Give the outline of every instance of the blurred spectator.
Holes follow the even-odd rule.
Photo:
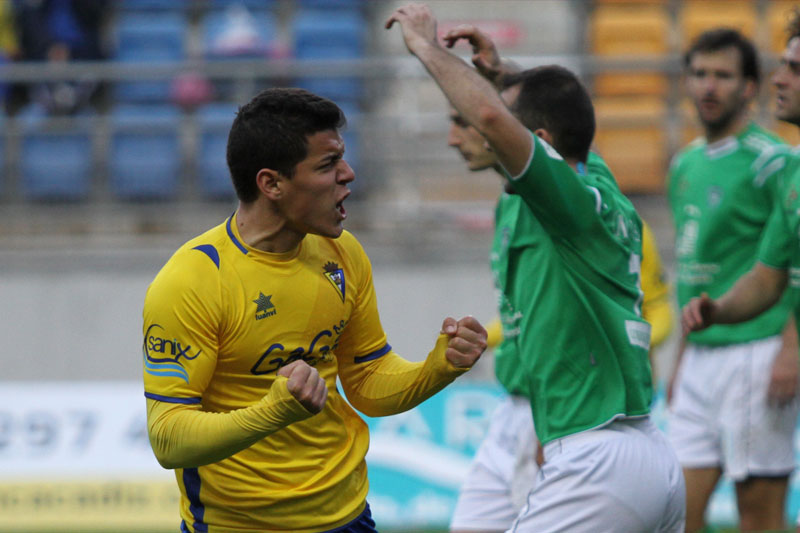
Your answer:
[[[207,22],[206,35],[206,56],[211,57],[260,57],[269,54],[270,40],[274,37],[268,33],[275,30],[267,25],[265,20],[260,20],[249,11],[243,4],[232,4],[222,13],[209,15]],[[263,14],[262,19],[267,18]]]
[[[20,49],[19,59],[25,61],[44,61],[55,63],[70,61],[102,60],[108,56],[103,35],[111,4],[110,0],[12,0],[13,12],[19,37]],[[41,105],[51,114],[72,114],[86,106],[98,92],[99,85],[96,80],[80,79],[76,80],[62,80],[37,84],[27,88],[30,92],[28,97]]]
[[[5,64],[15,59],[19,53],[19,48],[13,14],[10,3],[6,2],[0,2],[0,65]],[[0,84],[0,102],[5,101],[9,87],[8,83],[4,82]]]

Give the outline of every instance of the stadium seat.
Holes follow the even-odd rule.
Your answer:
[[[590,50],[595,56],[611,58],[622,56],[666,56],[670,49],[671,23],[667,6],[661,3],[604,3],[595,7],[591,14],[589,25],[591,43]],[[602,96],[635,95],[665,95],[668,90],[668,78],[663,72],[641,70],[632,72],[619,71],[598,73],[593,80],[593,93]]]
[[[174,107],[163,105],[144,106],[132,105],[120,105],[113,110],[110,117],[111,142],[108,166],[110,185],[115,197],[126,200],[162,200],[171,199],[177,196],[181,167],[181,145],[179,141],[180,112]]]
[[[160,13],[136,12],[122,14],[116,24],[117,51],[116,59],[122,62],[152,64],[182,61],[185,57],[185,47],[184,43],[187,27],[186,15],[172,12]],[[163,103],[168,101],[170,92],[170,80],[165,80],[131,81],[118,82],[116,86],[116,100],[126,103]]]
[[[89,117],[75,117],[71,124],[53,122],[44,114],[43,110],[31,106],[17,114],[21,133],[19,168],[21,193],[26,199],[52,201],[80,201],[89,197],[93,166],[92,161],[92,145],[90,136]]]
[[[270,54],[274,47],[274,41],[277,34],[277,22],[274,15],[269,11],[261,9],[248,10],[244,5],[233,4],[226,9],[209,11],[203,19],[203,53],[208,58],[253,58],[262,57]]]
[[[344,9],[334,12],[312,9],[300,9],[295,17],[293,26],[294,44],[294,54],[297,59],[325,60],[354,59],[364,56],[366,23],[359,10]],[[304,77],[297,80],[296,84],[322,96],[332,99],[338,103],[349,102],[355,103],[361,98],[362,82],[358,77]]]
[[[689,43],[702,32],[709,29],[722,26],[731,27],[740,31],[750,38],[755,38],[759,18],[755,2],[748,0],[685,0],[682,4],[682,8],[679,15],[679,20],[683,42]]]
[[[663,99],[656,97],[621,98],[617,97],[595,98],[598,127],[595,141],[597,150],[609,165],[623,193],[661,193],[668,162],[665,155],[667,139],[664,125],[667,109]]]
[[[232,6],[243,6],[246,8],[254,10],[272,9],[277,0],[208,0],[208,4],[211,9],[226,8]]]
[[[296,0],[297,4],[302,8],[314,8],[337,9],[350,9],[359,8],[364,5],[365,0]]]
[[[781,137],[784,141],[793,146],[800,145],[800,133],[797,126],[781,121],[776,121],[772,124],[768,125],[769,128]]]
[[[118,8],[123,11],[157,11],[172,10],[176,11],[185,10],[190,7],[192,0],[118,0]]]
[[[209,199],[232,199],[235,195],[231,181],[226,159],[227,140],[229,131],[238,108],[236,104],[222,103],[215,103],[204,106],[197,111],[196,118],[199,134],[198,151],[195,159],[197,167],[195,174],[198,179],[202,196]]]

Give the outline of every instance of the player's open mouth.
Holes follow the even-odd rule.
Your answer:
[[[347,217],[346,210],[343,204],[344,203],[344,199],[339,202],[336,205],[337,210],[338,210],[340,215],[343,219]]]

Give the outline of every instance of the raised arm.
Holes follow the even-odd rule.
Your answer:
[[[391,28],[396,22],[400,25],[407,49],[419,59],[440,87],[453,106],[466,121],[478,129],[498,155],[499,161],[512,176],[517,175],[524,170],[532,150],[532,140],[527,130],[508,109],[491,83],[463,61],[440,46],[436,39],[436,22],[427,6],[419,4],[410,4],[396,10],[386,22],[386,29]]]
[[[494,43],[490,37],[471,24],[463,24],[449,31],[443,38],[448,48],[452,48],[460,39],[468,42],[472,49],[472,63],[480,74],[494,85],[497,90],[501,90],[503,86],[503,80],[509,74],[518,72],[522,69],[510,60],[505,60],[500,57]]]

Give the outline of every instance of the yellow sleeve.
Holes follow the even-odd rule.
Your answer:
[[[494,348],[502,342],[503,338],[503,329],[501,321],[497,316],[486,325],[487,337],[487,348]]]
[[[469,369],[455,367],[446,359],[445,354],[449,340],[448,335],[440,334],[435,346],[424,361],[412,363],[392,351],[374,360],[363,362],[340,362],[339,375],[346,395],[351,404],[367,416],[386,416],[406,411],[414,407],[439,391]]]
[[[249,407],[225,413],[203,412],[199,404],[171,403],[147,398],[147,417],[149,438],[157,459],[164,468],[192,468],[220,461],[250,446],[259,440],[290,424],[313,416],[287,390],[287,378],[278,376],[268,392],[259,403]]]
[[[649,226],[643,221],[641,274],[643,297],[642,311],[644,317],[651,325],[651,347],[654,347],[665,340],[669,335],[673,326],[673,312],[669,297],[669,288],[666,282],[654,236]]]

